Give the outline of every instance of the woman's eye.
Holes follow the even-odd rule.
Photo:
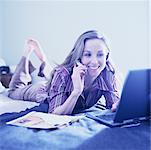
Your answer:
[[[105,55],[102,53],[98,54],[97,53],[97,57],[103,57]]]
[[[86,53],[82,56],[91,57],[91,54],[90,53]]]

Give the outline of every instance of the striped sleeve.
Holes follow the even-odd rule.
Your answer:
[[[118,82],[115,75],[112,75],[112,77],[110,76],[107,81],[109,81],[111,86],[110,89],[111,90],[105,91],[104,92],[104,96],[106,100],[106,106],[107,108],[111,108],[112,107],[112,103],[113,104],[120,100],[120,96],[119,92],[120,94],[119,89]]]
[[[106,108],[110,109],[111,107],[112,109],[112,104],[117,103],[115,102],[119,101],[119,98],[117,94],[119,93],[106,91],[105,93],[104,91],[104,96],[106,100]]]
[[[48,98],[49,108],[48,112],[50,113],[54,111],[56,107],[57,107],[63,104],[67,98],[68,96],[67,97],[67,92],[65,92],[65,88],[66,84],[65,78],[67,77],[67,74],[62,70],[58,71],[56,71],[53,77],[50,88],[49,89],[49,96]]]

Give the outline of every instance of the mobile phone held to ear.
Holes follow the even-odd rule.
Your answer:
[[[78,60],[77,62],[76,60],[76,66],[83,66],[84,68],[83,67],[83,71],[85,72],[81,73],[81,79],[87,72],[87,67]],[[84,66],[85,66],[86,67],[84,67]]]
[[[76,66],[83,65],[84,65],[79,58],[76,62]]]

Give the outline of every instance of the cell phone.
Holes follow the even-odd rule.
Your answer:
[[[76,62],[76,66],[86,66],[78,60]],[[86,74],[87,70],[83,70],[85,71],[85,73],[81,73],[81,78],[84,77],[82,76]]]
[[[83,65],[78,61],[76,61],[76,66]]]
[[[76,63],[79,67],[79,65],[84,65],[79,58],[76,62]]]

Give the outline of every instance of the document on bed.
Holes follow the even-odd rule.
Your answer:
[[[81,119],[85,116],[76,116],[62,115],[50,114],[41,112],[37,112],[33,111],[21,117],[14,120],[10,121],[5,124],[8,124],[18,126],[26,127],[29,128],[46,129],[52,129],[59,128],[72,124],[74,122],[79,121],[79,119]]]

